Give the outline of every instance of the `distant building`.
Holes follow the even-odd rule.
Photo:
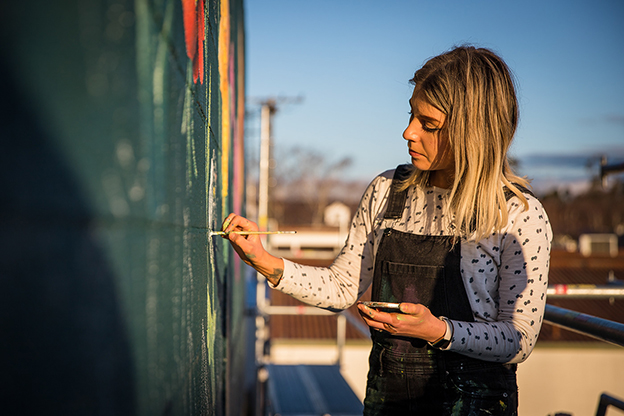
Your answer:
[[[618,238],[616,234],[582,234],[579,238],[579,248],[580,252],[583,256],[600,255],[607,255],[611,257],[617,257],[618,253]]]

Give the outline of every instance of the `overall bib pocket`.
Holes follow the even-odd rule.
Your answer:
[[[446,315],[448,311],[447,289],[444,277],[445,270],[444,266],[418,265],[388,261],[382,262],[382,274],[383,278],[379,293],[379,299],[394,302],[408,302],[418,304],[422,304],[430,309],[435,316]]]

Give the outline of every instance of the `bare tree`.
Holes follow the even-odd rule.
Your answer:
[[[549,216],[553,230],[554,235],[569,235],[576,239],[581,233],[615,233],[621,236],[624,231],[624,183],[617,178],[609,189],[603,189],[597,185],[593,186],[584,193],[576,195],[554,191],[541,197],[542,202]]]
[[[338,160],[329,160],[327,155],[312,149],[297,146],[289,149],[278,150],[278,156],[274,173],[274,187],[272,191],[272,198],[274,203],[273,212],[276,217],[283,216],[283,203],[287,201],[301,201],[307,206],[312,218],[312,224],[317,225],[323,223],[323,211],[330,202],[330,196],[333,188],[342,181],[341,174],[351,165],[352,161],[349,157],[344,157]]]

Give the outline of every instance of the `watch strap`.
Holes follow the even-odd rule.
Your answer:
[[[446,323],[446,330],[443,336],[437,340],[429,343],[432,347],[443,350],[447,349],[450,345],[453,335],[454,330],[452,322],[447,318],[443,316],[440,316],[439,319]]]

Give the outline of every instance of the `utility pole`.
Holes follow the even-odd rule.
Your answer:
[[[620,172],[624,172],[624,163],[615,164],[609,165],[607,163],[607,156],[602,156],[601,160],[600,169],[600,176],[602,187],[606,187],[607,182],[606,177],[610,174],[618,173]]]
[[[265,231],[268,227],[268,202],[269,188],[270,166],[272,126],[272,119],[277,110],[275,99],[267,99],[261,103],[261,132],[260,155],[259,185],[258,204],[258,223],[260,230]]]
[[[302,101],[302,97],[272,97],[256,101],[261,105],[261,134],[259,172],[258,207],[257,217],[259,229],[263,231],[268,231],[269,223],[269,197],[272,144],[273,138],[273,116],[278,112],[278,104],[293,103],[298,103]],[[266,278],[261,274],[257,272],[256,297],[256,338],[255,353],[257,373],[256,408],[256,416],[261,416],[260,400],[264,390],[263,385],[267,377],[266,365],[268,360],[266,354],[268,353],[267,344],[269,337],[269,328],[266,321],[267,317],[266,312],[269,305],[266,295]],[[267,248],[267,235],[260,236],[263,245]]]
[[[272,97],[259,100],[261,107],[261,137],[260,160],[259,185],[258,196],[258,223],[260,230],[265,231],[268,229],[269,211],[268,207],[269,203],[270,171],[271,153],[273,138],[273,116],[278,112],[278,105],[283,104],[298,103],[302,101],[304,97]]]

